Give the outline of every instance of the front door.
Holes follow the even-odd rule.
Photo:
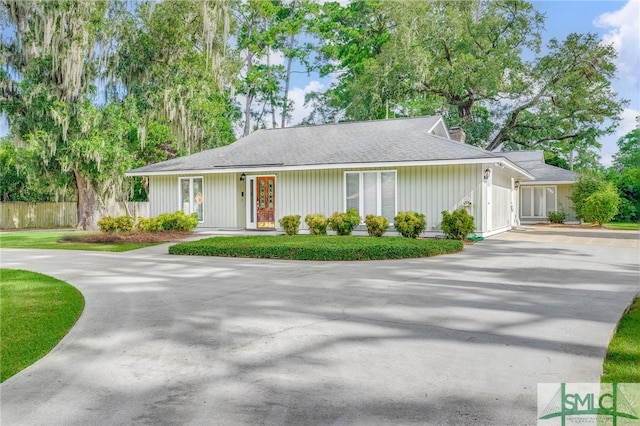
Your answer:
[[[257,227],[259,229],[275,229],[275,176],[258,176],[256,179],[256,199]]]

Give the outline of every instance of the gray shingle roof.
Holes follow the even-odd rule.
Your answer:
[[[575,182],[577,179],[577,174],[568,170],[553,166],[544,163],[544,152],[540,150],[534,151],[523,151],[503,152],[498,153],[509,159],[530,173],[535,177],[535,181],[527,183],[533,184],[549,182],[559,183],[560,182]]]
[[[493,159],[500,156],[479,148],[428,133],[441,119],[440,117],[420,117],[413,118],[333,124],[335,125],[305,126],[280,129],[259,130],[227,146],[212,149],[188,156],[150,165],[129,171],[133,174],[212,170],[222,168],[249,168],[281,166],[300,166],[333,165],[345,163],[374,163],[477,159]]]

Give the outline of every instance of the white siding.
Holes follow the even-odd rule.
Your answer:
[[[179,209],[178,176],[149,176],[149,183],[150,211],[150,216],[156,216],[162,213],[172,213]]]
[[[385,168],[364,168],[324,170],[265,172],[253,171],[246,175],[276,175],[276,221],[286,215],[299,214],[303,222],[301,228],[305,230],[304,218],[307,214],[320,213],[329,216],[336,211],[344,211],[344,188],[343,183],[345,171],[377,170],[397,170],[397,211],[414,211],[425,214],[428,232],[441,231],[442,210],[452,211],[464,206],[465,201],[472,203],[466,208],[474,218],[478,232],[485,232],[483,214],[484,190],[482,174],[485,167],[481,164]],[[240,173],[204,175],[204,227],[220,227],[245,228],[246,206],[245,182],[240,182]],[[150,176],[151,205],[150,212],[152,216],[165,212],[175,212],[178,208],[178,178],[190,176],[190,174],[167,176]],[[507,195],[506,187],[510,187],[510,177],[497,172],[494,181],[494,229],[509,220],[508,215],[510,199]]]
[[[237,186],[238,178],[233,174],[210,174],[203,176],[203,189],[204,221],[202,226],[209,227],[237,227]],[[150,176],[150,213],[152,217],[162,213],[171,213],[180,209],[179,200],[179,191],[178,181],[180,177],[200,176],[198,175],[183,174],[168,176]]]
[[[571,196],[573,189],[573,185],[565,184],[557,185],[557,195],[558,211],[564,211],[566,215],[565,221],[570,222],[577,221],[575,212],[573,208],[573,202],[568,198]]]
[[[309,214],[321,213],[328,217],[336,211],[343,211],[343,170],[338,169],[334,170],[319,170],[278,172],[276,182],[276,216],[277,220],[286,215],[297,214],[301,216],[302,226],[305,230],[304,217]]]
[[[427,231],[441,231],[442,210],[453,211],[464,206],[465,199],[470,201],[469,213],[473,216],[476,224],[477,230],[481,232],[482,218],[482,166],[477,164],[470,165],[455,165],[424,167],[407,167],[398,169],[398,211],[415,211],[426,215]]]
[[[489,231],[503,228],[515,225],[516,224],[511,224],[511,179],[512,175],[508,174],[505,170],[494,166],[492,169],[493,196],[492,211],[492,229],[488,230]]]

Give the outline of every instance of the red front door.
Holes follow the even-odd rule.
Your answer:
[[[256,201],[257,207],[257,228],[262,229],[266,228],[275,229],[275,176],[261,176],[256,178],[257,185],[257,189],[256,193],[257,197]]]

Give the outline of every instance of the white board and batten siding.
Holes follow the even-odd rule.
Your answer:
[[[151,205],[150,212],[151,216],[156,216],[162,213],[172,213],[180,209],[179,188],[179,179],[187,177],[203,177],[203,210],[204,216],[202,226],[211,227],[237,227],[237,216],[238,200],[237,183],[238,177],[232,173],[228,174],[188,174],[172,175],[150,176],[150,193]]]
[[[328,217],[336,211],[345,211],[344,186],[345,172],[351,172],[381,170],[393,170],[397,171],[396,180],[396,211],[414,211],[425,214],[427,222],[427,231],[439,231],[441,227],[442,210],[452,211],[465,206],[465,201],[471,202],[467,211],[477,219],[481,219],[482,209],[482,165],[453,165],[422,167],[356,168],[325,170],[289,171],[276,173],[276,211],[277,219],[290,214],[299,214],[302,220],[301,229],[307,229],[304,218],[307,214],[321,213]]]
[[[335,212],[344,210],[344,198],[343,189],[344,169],[331,169],[327,170],[289,171],[278,172],[276,179],[276,211],[277,219],[287,215],[301,215],[301,229],[307,229],[304,219],[306,215],[311,214],[321,213],[328,217]]]
[[[456,165],[334,169],[267,172],[247,171],[246,176],[276,175],[276,223],[282,216],[294,214],[300,215],[302,220],[301,229],[305,230],[304,217],[308,214],[321,213],[328,217],[335,212],[345,210],[344,186],[345,172],[380,170],[396,170],[396,211],[414,211],[425,214],[427,222],[427,232],[438,232],[441,228],[442,210],[451,211],[463,207],[474,217],[479,231],[483,223],[483,182],[482,175],[484,168],[481,164]],[[245,183],[240,181],[240,173],[222,173],[222,174],[150,176],[151,216],[179,209],[179,177],[203,177],[204,191],[204,220],[201,226],[219,228],[244,228],[246,224],[246,192]]]
[[[577,220],[575,211],[573,208],[573,203],[569,197],[573,194],[573,185],[569,184],[557,184],[557,196],[558,210],[563,211],[566,215],[565,222],[576,222]]]
[[[492,166],[492,202],[491,207],[492,211],[491,228],[487,230],[486,221],[485,226],[486,232],[508,229],[516,224],[512,223],[512,189],[511,176],[499,167]],[[517,207],[513,206],[514,210]]]
[[[463,207],[473,216],[478,228],[482,221],[482,164],[469,164],[467,165],[448,165],[424,167],[407,167],[398,169],[397,188],[398,211],[414,211],[425,214],[427,226],[426,232],[441,231],[442,211],[447,210],[451,212]],[[465,201],[471,202],[469,206],[465,208]]]

